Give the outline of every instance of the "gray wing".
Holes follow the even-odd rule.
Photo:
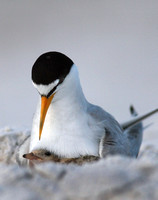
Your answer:
[[[126,129],[126,131],[123,131],[123,130],[117,121],[109,113],[105,111],[101,108],[97,106],[95,106],[91,104],[89,109],[89,113],[94,117],[96,121],[103,122],[104,130],[104,132],[101,139],[100,140],[99,151],[100,157],[105,157],[108,155],[114,155],[119,154],[133,157],[137,157],[142,140],[142,134],[143,130],[142,127],[142,123],[138,123],[135,125],[131,127]],[[132,106],[131,108],[131,112],[132,116],[136,116],[137,114],[134,108]]]
[[[103,131],[102,138],[100,138],[99,152],[100,156],[100,157],[104,157],[110,154],[123,154],[127,155],[127,150],[129,147],[129,143],[127,138],[122,129],[120,125],[115,119],[114,117],[107,112],[105,111],[101,108],[97,106],[90,104],[88,112],[93,118],[103,126]],[[129,150],[128,152],[130,153]]]
[[[100,107],[92,104],[89,104],[88,108],[88,112],[94,119],[97,123],[101,123],[99,124],[105,128],[103,129],[107,129],[112,133],[116,135],[118,134],[122,134],[123,132],[123,130],[121,126],[120,125],[113,116],[104,110]]]
[[[133,157],[137,157],[139,152],[140,147],[142,142],[143,128],[142,122],[140,122],[126,129],[121,136],[119,133],[119,137],[115,135],[107,129],[105,129],[106,133],[104,137],[102,139],[100,143],[100,153],[101,157],[105,157],[110,154],[113,155],[119,154],[128,156]],[[137,113],[133,106],[131,106],[130,109],[131,115],[134,117],[138,116],[137,115]]]
[[[108,129],[105,129],[105,133],[100,142],[99,149],[99,153],[102,158],[107,156],[110,155],[115,155],[119,154],[127,156],[132,156],[131,151],[129,150],[131,150],[129,141],[125,134],[118,135],[120,136],[119,137],[110,132]]]

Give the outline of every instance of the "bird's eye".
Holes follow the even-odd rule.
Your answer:
[[[56,89],[58,85],[56,86],[48,93],[47,98],[48,98],[53,94]]]
[[[50,156],[52,154],[48,151],[46,151],[45,154],[46,156]]]

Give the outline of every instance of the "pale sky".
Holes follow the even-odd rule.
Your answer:
[[[129,118],[128,110],[130,103],[134,104],[140,114],[144,113],[158,107],[158,0],[116,0],[118,1],[110,0],[78,0],[80,1],[68,0],[63,1],[55,0],[51,1],[47,0],[27,0],[1,1],[0,12],[0,114],[0,127],[8,126],[26,126],[31,129],[32,118],[35,110],[37,101],[39,97],[31,82],[31,68],[36,59],[43,53],[49,51],[60,51],[70,57],[78,67],[82,88],[87,99],[92,103],[99,105],[109,112],[119,121],[123,121]],[[158,122],[158,115],[152,120]]]

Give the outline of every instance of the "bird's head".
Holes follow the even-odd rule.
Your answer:
[[[73,61],[65,55],[61,53],[57,52],[49,52],[41,55],[35,62],[32,68],[32,78],[33,84],[38,91],[41,96],[41,111],[40,115],[39,132],[39,140],[40,140],[44,123],[48,108],[53,99],[57,92],[59,87],[62,85],[66,77],[69,73],[73,65]]]
[[[36,150],[35,150],[30,153],[24,154],[23,157],[31,161],[37,161],[41,162],[48,161],[53,161],[53,158],[54,160],[57,156],[55,158],[55,155],[48,151],[44,149],[38,149]]]

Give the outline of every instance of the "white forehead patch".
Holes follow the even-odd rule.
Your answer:
[[[33,82],[32,82],[34,86],[38,91],[41,95],[46,95],[47,96],[50,91],[59,83],[59,79],[56,79],[55,81],[47,85],[37,84]]]

